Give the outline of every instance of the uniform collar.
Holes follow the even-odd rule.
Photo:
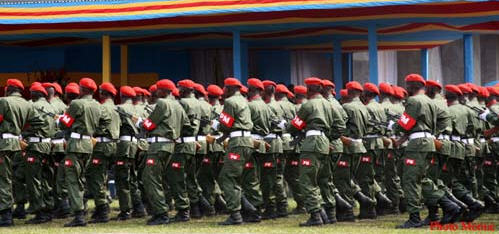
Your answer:
[[[110,98],[106,99],[103,103],[103,104],[106,103],[114,103],[114,101]]]
[[[91,95],[85,95],[80,98],[81,99],[93,99],[93,96]]]
[[[14,92],[9,95],[10,96],[22,97],[22,94],[18,92]]]
[[[316,95],[315,93],[312,97],[308,98],[309,100],[312,99],[319,99],[323,98],[322,94],[318,93]]]
[[[124,103],[123,101],[123,104],[133,104],[133,101],[130,99],[126,99]]]
[[[356,98],[352,98],[351,102],[361,102],[359,97],[354,97]]]
[[[194,94],[192,93],[191,93],[185,97],[181,98],[183,99],[190,98],[195,98]]]
[[[262,99],[260,95],[256,95],[248,99],[249,101],[260,100]]]

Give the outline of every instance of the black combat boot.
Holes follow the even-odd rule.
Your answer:
[[[493,214],[498,211],[498,204],[493,197],[488,194],[485,194],[484,197],[485,205],[486,209],[485,212],[487,213],[491,213]]]
[[[12,214],[12,217],[15,219],[26,219],[26,215],[25,204],[23,203],[18,203],[17,205],[16,203],[16,208],[14,210]]]
[[[147,215],[144,204],[141,202],[138,203],[133,205],[133,207],[131,215],[132,218],[142,218],[146,216]]]
[[[452,193],[448,192],[446,192],[446,195],[448,199],[455,203],[460,207],[463,212],[468,209],[468,206],[460,200],[455,197]]]
[[[125,221],[131,219],[131,212],[129,211],[121,211],[117,216],[112,219],[115,221]]]
[[[440,219],[438,212],[438,206],[429,206],[428,209],[428,216],[422,221],[423,226],[428,226],[433,222],[438,222]]]
[[[336,193],[335,196],[336,203],[336,207],[341,210],[346,210],[353,209],[352,205],[348,202],[338,193]]]
[[[54,218],[59,219],[64,219],[70,216],[71,214],[71,212],[68,200],[65,199],[60,201],[59,207],[54,213]]]
[[[422,222],[421,221],[419,212],[415,212],[417,213],[411,213],[408,220],[402,224],[395,227],[398,229],[404,229],[413,228],[417,228],[422,226]]]
[[[375,196],[377,201],[376,207],[376,211],[377,215],[383,215],[388,212],[386,211],[393,205],[391,200],[383,193],[382,192],[378,192]]]
[[[153,226],[156,225],[164,225],[169,223],[170,222],[169,218],[167,214],[159,214],[161,215],[156,215],[152,217],[152,218],[147,221],[147,225]]]
[[[371,206],[375,204],[376,202],[372,199],[364,194],[360,191],[354,195],[354,198],[362,205],[367,206]]]
[[[70,222],[65,224],[64,227],[73,227],[86,226],[87,224],[85,220],[84,213],[84,211],[77,211],[76,213],[75,211],[74,219]]]
[[[9,227],[14,225],[13,219],[12,216],[12,211],[9,207],[9,209],[7,209],[0,211],[0,227]]]
[[[89,222],[90,223],[105,223],[109,222],[109,215],[110,209],[108,204],[103,204],[105,205],[100,205],[96,207],[94,214],[92,218]]]
[[[201,209],[203,215],[208,216],[214,216],[216,213],[214,206],[203,196],[200,197],[199,205]]]
[[[341,210],[337,210],[337,222],[355,222],[355,218],[353,210],[353,208],[351,209]]]
[[[174,218],[174,222],[186,222],[190,220],[190,214],[189,209],[181,209],[183,210],[178,210],[178,211]]]
[[[471,197],[471,195],[467,195],[462,198],[462,201],[469,207],[469,211],[465,213],[462,217],[461,221],[467,222],[471,222],[473,221],[481,215],[484,210],[485,206],[484,203]]]
[[[192,217],[194,219],[198,219],[202,218],[202,214],[200,209],[199,202],[195,203],[191,203],[190,206],[190,217]]]
[[[36,212],[34,213],[36,213],[34,218],[30,219],[25,222],[25,224],[39,224],[46,223],[51,221],[51,216],[50,216],[44,212],[40,211]]]
[[[276,207],[272,204],[270,204],[266,206],[264,211],[262,215],[262,219],[264,220],[275,219],[277,217],[276,212]]]
[[[287,202],[283,202],[278,204],[276,210],[276,217],[279,218],[287,217],[289,215],[288,212],[288,204]]]
[[[462,212],[462,208],[452,201],[446,196],[443,196],[438,202],[443,211],[443,216],[440,221],[440,224],[444,224],[453,223],[457,221]]]
[[[299,226],[303,227],[318,226],[323,225],[324,223],[321,217],[320,211],[318,211],[310,214],[310,218],[304,223],[300,223]]]
[[[243,220],[240,212],[238,211],[231,213],[230,215],[225,221],[217,223],[220,225],[239,225],[243,223]]]
[[[336,213],[336,209],[334,208],[328,207],[323,209],[326,215],[327,219],[326,221],[323,217],[323,220],[324,224],[333,224],[337,222]]]
[[[294,209],[293,210],[291,213],[294,215],[304,214],[307,213],[305,207],[304,208],[303,204],[297,203],[297,207]]]
[[[405,198],[401,198],[400,201],[398,209],[399,209],[400,213],[402,213],[402,214],[406,212],[407,210],[407,199]]]

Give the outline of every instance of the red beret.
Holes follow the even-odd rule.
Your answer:
[[[307,85],[321,85],[322,87],[322,80],[316,77],[309,77],[304,80],[304,83]]]
[[[492,86],[488,86],[490,87],[486,87],[490,95],[497,96],[499,96],[499,92],[498,87]]]
[[[162,79],[158,81],[157,82],[156,84],[158,89],[166,89],[172,91],[177,88],[175,86],[175,85],[171,80],[167,79]]]
[[[393,87],[394,91],[394,95],[396,98],[403,99],[407,94],[405,90],[406,89],[402,89],[404,88],[397,86],[395,86]]]
[[[270,86],[270,85],[274,86],[278,85],[273,81],[269,80],[265,80],[262,82],[264,87]]]
[[[341,89],[340,91],[340,95],[341,97],[345,97],[348,96],[348,90],[346,89]]]
[[[113,84],[108,82],[104,82],[106,83],[103,83],[98,87],[102,90],[106,91],[110,93],[114,96],[116,96],[117,92],[117,91]]]
[[[120,92],[122,96],[133,97],[137,96],[136,95],[136,91],[132,87],[128,86],[124,86],[120,87]]]
[[[91,90],[95,92],[97,89],[97,85],[94,80],[93,80],[90,78],[81,78],[80,82],[80,86]]]
[[[250,78],[249,80],[248,78],[247,84],[249,88],[249,86],[253,87],[258,88],[263,90],[264,89],[264,85],[263,82],[256,78]]]
[[[381,93],[384,93],[390,95],[394,95],[394,91],[391,85],[387,83],[380,83],[379,85],[379,89]]]
[[[244,94],[248,93],[248,88],[247,87],[243,85],[243,86],[240,87],[240,92]]]
[[[182,87],[186,88],[193,89],[195,85],[195,81],[194,83],[193,81],[189,79],[185,79],[180,81],[176,84],[180,87]]]
[[[65,93],[68,94],[70,93],[80,95],[80,92],[78,84],[77,84],[73,82],[74,83],[68,83],[70,84],[66,85],[65,89]]]
[[[97,86],[94,80],[90,78],[82,78],[79,83],[80,86],[91,90],[94,92],[97,90]]]
[[[36,84],[36,86],[40,85],[43,86],[42,83],[36,81],[32,83],[31,86],[35,86]]]
[[[445,88],[446,92],[454,93],[459,95],[463,95],[462,91],[461,90],[458,86],[454,85],[446,85]]]
[[[9,86],[16,87],[22,89],[24,89],[24,85],[23,84],[20,80],[16,79],[8,79],[7,81],[7,85],[5,86]]]
[[[140,96],[145,94],[144,93],[142,89],[143,88],[137,87],[133,87],[133,89],[135,92],[136,96]]]
[[[335,84],[329,80],[325,79],[323,81],[322,79],[322,84],[324,87],[329,86],[335,88]]]
[[[198,83],[195,83],[194,88],[194,89],[200,93],[204,94],[202,95],[207,95],[207,93],[203,85]]]
[[[148,90],[144,89],[142,89],[144,95],[147,96],[151,96],[151,94]]]
[[[295,94],[299,94],[306,95],[307,93],[307,89],[306,87],[301,85],[298,85],[294,87],[294,92]]]
[[[46,88],[50,88],[50,87],[55,89],[54,83],[46,82],[41,84],[42,86],[42,87]],[[31,84],[33,85],[36,83]]]
[[[276,92],[279,93],[283,93],[287,94],[291,93],[285,85],[279,84],[276,87]]]
[[[214,96],[219,96],[223,95],[223,90],[217,85],[212,84],[208,86],[207,89],[208,94]]]
[[[356,81],[351,81],[346,84],[346,89],[349,90],[356,90],[363,91],[363,89],[360,83]]]
[[[287,95],[288,98],[293,98],[296,96],[291,92],[290,91]]]
[[[46,97],[48,94],[45,88],[41,85],[31,85],[30,90],[32,92],[40,92],[44,94]]]
[[[379,95],[380,93],[376,85],[372,83],[368,83],[370,82],[364,84],[364,88],[365,90],[376,94]]]
[[[480,89],[478,88],[480,87],[472,83],[466,83],[467,86],[474,92],[479,93]]]
[[[442,89],[442,85],[437,81],[433,80],[427,80],[426,82],[426,86],[430,86],[437,87],[441,89]]]
[[[406,76],[405,81],[408,82],[419,82],[423,84],[424,86],[426,83],[426,82],[422,76],[418,74],[410,74]]]
[[[227,86],[237,86],[242,87],[242,85],[239,80],[235,78],[229,77],[224,80],[224,85]]]
[[[488,92],[487,88],[479,86],[480,92],[478,94],[479,96],[484,98],[488,98],[490,95],[489,90]]]
[[[462,93],[464,94],[471,93],[472,91],[470,87],[468,85],[464,84],[459,84],[458,86]]]
[[[179,97],[180,93],[179,94],[179,89],[175,87],[172,91],[172,93],[175,97]]]
[[[62,88],[57,82],[53,82],[53,85],[56,92],[62,95],[63,93]]]
[[[151,85],[149,88],[149,92],[151,92],[151,93],[156,91],[157,89],[157,85],[155,84]]]

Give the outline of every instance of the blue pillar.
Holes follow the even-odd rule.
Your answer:
[[[340,91],[343,86],[342,71],[342,62],[341,41],[337,40],[333,41],[333,62],[334,82],[336,86],[336,93],[338,93],[338,95]]]
[[[352,81],[353,79],[353,54],[354,53],[351,52],[347,53],[347,77],[348,81]]]
[[[429,77],[429,53],[428,49],[424,48],[426,49],[421,49],[421,75],[422,75],[424,79],[428,80],[429,79],[428,75]]]
[[[368,27],[368,39],[369,61],[369,81],[377,85],[378,83],[378,67],[377,46],[377,40],[376,25],[372,24],[371,23]]]
[[[473,46],[472,35],[470,34],[465,34],[463,37],[463,43],[464,43],[463,47],[464,51],[463,50],[464,64],[464,81],[467,83],[473,83],[474,80],[473,75],[474,71],[473,60]]]
[[[234,77],[238,79],[244,84],[245,84],[247,79],[248,73],[248,48],[247,43],[241,41],[240,32],[238,31],[234,31],[233,34],[233,69]]]

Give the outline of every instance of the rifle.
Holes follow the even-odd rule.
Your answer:
[[[488,138],[495,134],[495,133],[499,132],[499,126],[495,126],[494,128],[488,129],[483,132],[484,137]],[[462,104],[465,106],[476,112],[478,114],[480,114],[484,112],[486,110],[475,106],[471,106],[467,104]],[[489,109],[492,114],[498,115],[496,112],[491,109]]]
[[[387,115],[387,118],[392,120],[396,121],[400,119],[401,115],[393,113],[388,110],[385,110],[385,114]]]
[[[56,117],[56,114],[53,113],[45,110],[44,107],[40,107],[42,108],[36,108],[36,110],[43,113],[43,114],[53,118]]]
[[[485,111],[485,110],[475,106],[471,106],[467,104],[462,104],[465,106],[478,113],[479,114],[480,114]]]
[[[297,136],[296,135],[290,143],[289,142],[290,146],[296,146],[305,138],[305,134],[302,132],[300,132]]]
[[[122,109],[122,108],[118,106],[117,105],[115,109],[114,109],[120,116],[131,119],[132,121],[134,117],[132,114],[131,114]]]

